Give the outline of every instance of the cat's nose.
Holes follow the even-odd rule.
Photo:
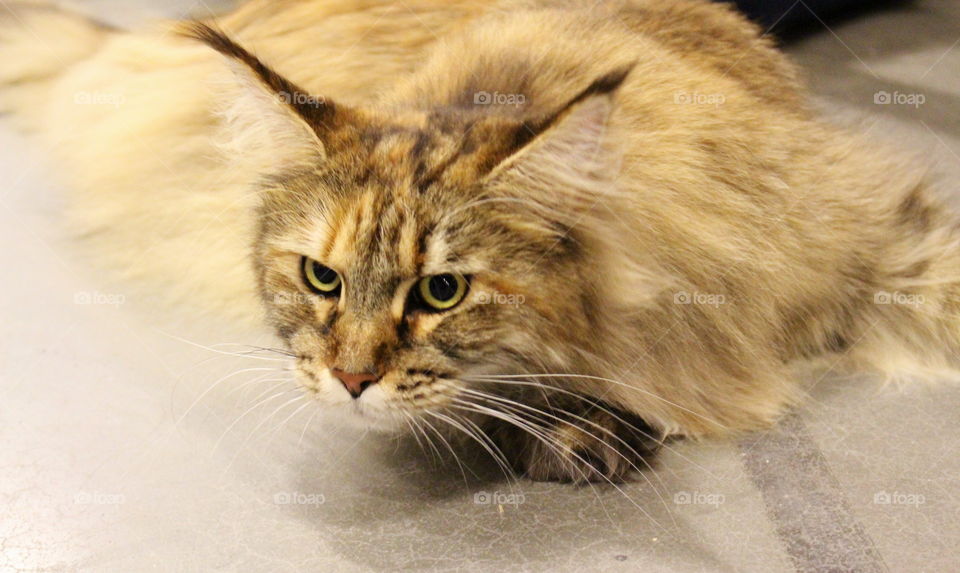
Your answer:
[[[332,375],[338,378],[353,398],[358,398],[365,389],[379,381],[379,377],[374,374],[368,372],[360,373],[350,373],[334,367],[331,371]]]

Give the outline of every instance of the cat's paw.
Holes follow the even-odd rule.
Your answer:
[[[654,431],[637,417],[600,406],[588,406],[573,412],[566,410],[551,412],[558,418],[532,432],[515,427],[504,430],[507,435],[503,443],[516,468],[526,476],[537,481],[555,481],[579,483],[600,482],[623,482],[634,472],[647,468],[660,443]]]

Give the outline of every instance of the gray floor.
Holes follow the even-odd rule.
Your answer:
[[[880,386],[870,380],[825,378],[813,382],[811,402],[772,431],[735,443],[673,444],[645,480],[616,489],[496,481],[483,463],[472,464],[480,475],[464,478],[456,464],[437,465],[413,446],[320,424],[308,409],[296,411],[288,386],[275,386],[280,363],[232,355],[244,343],[269,342],[269,335],[171,317],[157,318],[149,303],[127,287],[105,283],[58,226],[58,191],[47,175],[55,166],[9,129],[0,126],[0,264],[4,270],[0,330],[0,571],[268,571],[473,570],[576,571],[960,571],[960,424],[960,387],[953,385]],[[805,71],[825,113],[936,162],[950,190],[957,190],[960,161],[960,6],[949,0],[929,0],[835,25],[788,47]],[[167,2],[145,13],[138,2],[90,2],[91,9],[128,22],[149,14],[176,14],[191,9],[191,1]],[[924,96],[921,106],[874,103],[880,93]]]

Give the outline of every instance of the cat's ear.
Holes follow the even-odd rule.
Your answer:
[[[631,71],[633,65],[618,69],[599,78],[571,99],[557,111],[540,120],[524,122],[520,127],[516,139],[517,147],[490,172],[488,181],[501,183],[514,194],[531,194],[523,199],[536,201],[547,199],[562,211],[573,213],[589,207],[602,198],[602,194],[615,192],[611,182],[619,173],[621,160],[614,134],[610,133],[610,117],[614,109],[616,93]],[[546,194],[541,192],[545,187],[550,191]]]
[[[595,274],[601,278],[595,287],[609,293],[612,308],[634,308],[653,304],[656,295],[666,288],[669,275],[649,255],[635,250],[634,243],[623,239],[633,233],[633,218],[621,215],[634,199],[629,190],[618,183],[622,162],[622,132],[617,132],[610,120],[615,111],[617,94],[632,69],[631,65],[600,77],[548,118],[531,126],[527,136],[514,138],[518,142],[513,152],[500,162],[488,176],[488,190],[495,196],[507,199],[501,217],[506,224],[525,233],[544,234],[554,239],[550,244],[556,246],[566,237],[573,237],[576,245],[589,249],[596,269],[610,269],[616,272]]]
[[[227,96],[230,100],[224,103],[223,110],[230,126],[230,142],[225,146],[238,152],[251,151],[275,168],[315,165],[325,158],[330,135],[344,123],[351,111],[325,98],[309,94],[294,83],[276,72],[224,33],[203,23],[190,23],[180,28],[180,34],[199,40],[226,57],[233,72],[237,89]]]

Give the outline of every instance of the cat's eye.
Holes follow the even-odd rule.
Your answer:
[[[337,272],[322,264],[308,257],[302,257],[302,269],[303,279],[309,288],[318,294],[325,296],[336,296],[339,292],[341,288],[341,278]]]
[[[421,278],[414,288],[414,300],[421,309],[431,311],[441,311],[451,309],[463,300],[467,292],[468,282],[466,278],[458,274],[447,273]]]

